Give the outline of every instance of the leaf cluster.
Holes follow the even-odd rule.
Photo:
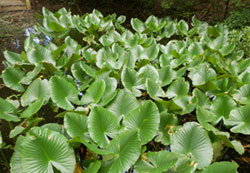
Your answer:
[[[231,138],[230,132],[250,135],[250,121],[249,117],[250,107],[250,60],[243,58],[244,54],[242,50],[235,51],[235,44],[228,41],[228,30],[221,25],[211,26],[198,20],[194,16],[190,27],[183,19],[179,21],[151,16],[144,22],[136,18],[131,20],[132,32],[122,25],[127,17],[113,14],[105,17],[96,10],[83,16],[71,15],[65,8],[53,13],[44,8],[42,23],[36,25],[37,32],[45,34],[53,38],[52,42],[46,45],[37,44],[30,35],[25,41],[24,51],[20,54],[9,51],[4,51],[6,68],[3,72],[2,76],[5,86],[20,94],[0,100],[0,118],[5,121],[18,123],[10,133],[8,137],[16,139],[15,150],[10,163],[12,172],[73,172],[79,164],[85,167],[87,172],[122,172],[133,169],[137,172],[193,172],[197,171],[208,172],[219,172],[226,167],[227,172],[236,172],[238,165],[232,162],[216,162],[218,148],[230,147],[236,150],[239,154],[244,154],[244,149],[240,142]],[[39,124],[43,119],[39,116],[41,107],[52,105],[55,111],[59,110],[58,117],[63,119],[63,124],[50,123],[40,126]],[[83,145],[93,157],[85,157],[84,161],[79,160],[73,149],[81,149]],[[194,121],[181,123],[183,116],[195,117]]]

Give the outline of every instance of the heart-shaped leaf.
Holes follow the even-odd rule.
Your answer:
[[[64,123],[65,129],[66,129],[68,134],[73,138],[78,136],[79,137],[85,136],[88,131],[87,124],[87,117],[86,115],[74,112],[67,112],[64,116]]]
[[[34,127],[36,128],[31,129],[28,134],[23,141],[21,145],[21,165],[23,173],[36,172],[53,172],[53,167],[62,172],[73,172],[75,167],[75,163],[76,163],[73,149],[72,149],[67,142],[67,138],[61,134],[57,132],[50,130],[46,128],[38,127]]]
[[[224,121],[227,120],[229,117],[229,115],[232,109],[234,109],[236,106],[236,104],[230,96],[226,95],[221,95],[217,97],[216,98],[213,102],[210,109],[216,116],[216,123],[218,123],[222,118]]]
[[[74,107],[71,102],[75,103],[79,103],[78,96],[78,91],[75,85],[63,77],[58,76],[54,76],[50,79],[49,83],[51,90],[51,96],[52,100],[57,106],[62,108],[66,110],[73,110],[74,108]]]
[[[131,95],[133,94],[127,90],[120,90],[116,97],[115,98],[108,106],[108,110],[114,114],[117,117],[122,118],[120,117],[125,116],[131,111],[139,106],[139,104],[135,96]]]
[[[24,93],[21,98],[21,102],[22,106],[26,106],[37,100],[44,100],[44,102],[48,101],[50,97],[50,93],[49,84],[47,80],[42,80],[39,78],[38,78],[32,82],[29,86]]]
[[[187,155],[195,160],[196,163],[198,163],[198,168],[203,168],[207,166],[211,163],[213,154],[213,149],[209,138],[205,131],[198,124],[194,122],[188,122],[183,125],[183,128],[179,129],[173,136],[173,139],[171,145],[171,150],[174,152],[181,153]]]
[[[186,96],[189,91],[189,83],[184,80],[184,78],[180,78],[176,80],[172,83],[171,84],[168,88],[167,93],[166,91],[166,96],[169,98],[177,97]]]
[[[130,131],[126,131],[122,133],[118,136],[114,138],[106,148],[113,153],[114,153],[114,157],[110,160],[104,163],[102,168],[101,168],[100,172],[112,172],[121,173],[127,170],[136,162],[140,155],[141,145],[139,140],[138,133],[134,130]]]
[[[109,141],[108,137],[112,137],[111,138],[115,137],[119,130],[120,125],[119,124],[119,119],[114,115],[106,109],[100,106],[95,106],[91,111],[89,115],[88,122],[88,127],[91,138],[100,146],[104,147],[105,145],[109,144],[110,141]]]
[[[24,75],[24,72],[18,68],[16,67],[8,67],[7,69],[3,71],[2,76],[4,84],[8,87],[14,90],[19,92],[23,92],[24,91],[24,87],[22,86],[20,82]]]
[[[54,65],[56,64],[54,59],[52,55],[50,50],[40,45],[36,44],[34,44],[34,47],[28,50],[27,54],[27,58],[30,63],[37,65],[40,63],[45,62],[50,63]]]
[[[126,115],[124,120],[123,122],[125,127],[129,129],[137,129],[141,140],[142,145],[143,144],[145,144],[151,140],[155,136],[158,129],[159,128],[160,118],[159,112],[157,107],[154,103],[150,101],[146,101],[144,104],[133,110],[127,115]]]
[[[201,64],[192,69],[189,74],[188,77],[191,79],[194,86],[198,86],[203,85],[209,81],[211,81],[215,79],[216,77],[216,72],[206,64],[202,63],[204,64]]]
[[[249,115],[250,109],[250,105],[245,105],[247,106],[242,106],[238,108],[234,109],[230,112],[229,118],[226,122],[227,125],[231,125],[235,127],[231,128],[231,131],[235,133],[241,133],[247,135],[249,135],[250,133],[250,119]]]

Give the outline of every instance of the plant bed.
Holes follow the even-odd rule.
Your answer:
[[[25,40],[23,52],[19,54],[9,51],[4,51],[5,59],[5,69],[2,73],[2,78],[5,86],[13,90],[14,94],[5,98],[0,98],[0,118],[3,123],[9,125],[8,140],[5,132],[2,140],[0,140],[1,152],[11,144],[15,144],[10,163],[11,172],[89,172],[191,172],[232,172],[241,171],[241,162],[237,161],[238,157],[249,158],[248,142],[250,131],[250,85],[249,81],[250,71],[249,67],[250,59],[245,57],[243,51],[239,50],[235,51],[235,44],[228,41],[228,30],[221,25],[212,26],[198,20],[194,16],[190,27],[183,19],[179,21],[168,18],[158,18],[151,15],[144,23],[136,18],[131,19],[132,30],[128,30],[122,24],[126,21],[126,16],[109,15],[105,17],[99,11],[95,10],[82,16],[74,15],[64,9],[54,13],[44,8],[42,23],[35,26],[35,31]],[[229,158],[224,156],[233,151],[237,158]],[[239,140],[239,136],[244,136],[245,140]]]

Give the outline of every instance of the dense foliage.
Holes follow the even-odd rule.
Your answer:
[[[223,149],[229,147],[234,149],[240,154],[244,154],[244,149],[241,143],[235,139],[234,134],[250,135],[250,121],[249,117],[250,107],[250,59],[244,58],[244,52],[240,50],[235,50],[235,43],[228,41],[228,30],[221,25],[210,26],[206,23],[198,21],[194,16],[191,27],[183,20],[179,21],[151,16],[144,22],[135,18],[131,20],[132,32],[121,25],[126,21],[125,15],[118,17],[114,14],[105,17],[97,10],[83,16],[72,15],[63,8],[54,14],[44,8],[42,25],[36,24],[36,31],[27,38],[24,45],[24,51],[20,54],[9,51],[4,51],[6,68],[1,75],[6,86],[17,93],[7,98],[0,98],[0,120],[17,124],[10,132],[9,137],[15,140],[15,150],[10,162],[11,172],[72,172],[76,169],[84,168],[86,172],[121,172],[134,170],[138,172],[194,172],[199,170],[203,172],[236,172],[238,165],[233,162],[215,162],[222,153]],[[41,108],[49,106],[59,114],[55,117],[63,119],[63,124],[55,123],[39,124],[44,119],[40,117]],[[38,41],[37,34],[42,34],[52,38],[52,42]],[[1,148],[7,147],[5,143],[0,136],[0,144]],[[88,151],[79,153],[83,148]]]

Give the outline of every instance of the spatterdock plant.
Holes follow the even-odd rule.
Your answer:
[[[234,51],[234,44],[229,44],[227,40],[227,30],[220,25],[210,26],[206,23],[198,21],[194,16],[191,27],[183,20],[178,21],[167,18],[160,19],[151,15],[145,22],[135,19],[130,20],[134,32],[127,29],[121,25],[126,20],[125,16],[118,17],[114,14],[105,17],[97,10],[83,16],[72,15],[65,8],[53,13],[44,8],[42,24],[36,24],[36,32],[45,34],[53,38],[51,42],[43,46],[34,42],[32,35],[25,40],[24,51],[20,54],[9,51],[4,52],[6,69],[1,73],[5,86],[17,92],[14,97],[0,98],[0,117],[2,121],[19,122],[11,131],[9,135],[16,143],[10,164],[12,173],[28,172],[65,172],[69,173],[84,168],[86,172],[107,172],[116,173],[131,170],[138,172],[215,172],[236,172],[238,165],[232,162],[215,162],[223,148],[229,147],[234,149],[240,154],[244,154],[244,149],[240,142],[235,139],[231,139],[229,131],[236,134],[240,133],[246,135],[250,135],[250,120],[248,114],[250,110],[250,78],[249,59],[244,59],[243,51]],[[63,118],[63,124],[50,123],[41,126],[40,108],[51,105],[54,110],[60,112],[57,117]],[[80,151],[80,160],[77,150],[86,148],[87,157]],[[188,121],[181,121],[184,114]],[[228,130],[222,131],[222,125]],[[0,136],[0,147],[3,140]],[[169,151],[163,151],[167,147]]]

